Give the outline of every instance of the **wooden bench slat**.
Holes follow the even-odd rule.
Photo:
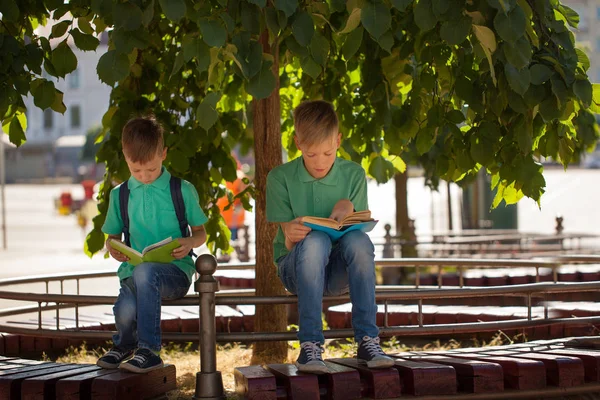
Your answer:
[[[136,398],[151,398],[165,393],[170,390],[176,389],[176,369],[174,365],[166,365],[162,368],[156,369],[144,374],[138,374],[122,371],[112,374],[103,375],[93,380],[92,385],[92,399],[97,400],[128,400]]]
[[[402,393],[414,395],[440,395],[455,394],[457,390],[456,370],[451,366],[436,364],[432,363],[400,359],[396,359],[395,366],[399,372],[402,385]]]
[[[32,370],[22,372],[9,375],[0,376],[0,400],[6,400],[21,399],[21,390],[22,382],[26,379],[41,375],[45,375],[77,368],[79,367],[75,364],[62,364],[60,365],[56,365],[49,368]]]
[[[55,387],[57,399],[64,400],[74,400],[91,399],[92,385],[93,380],[101,376],[111,374],[117,373],[120,371],[116,369],[109,370],[107,369],[101,369],[90,372],[69,377],[58,380]]]
[[[275,376],[261,366],[255,366],[239,367],[234,369],[234,376],[236,391],[236,393],[244,399],[249,400],[276,400],[277,398],[276,391],[277,389]]]
[[[375,399],[380,399],[384,398],[397,397],[401,395],[401,384],[398,370],[394,368],[376,369],[370,369],[359,363],[357,359],[353,358],[337,358],[333,359],[328,359],[328,361],[356,369],[359,373],[361,377],[368,385],[362,388],[362,393],[363,397],[371,397]]]
[[[360,375],[356,369],[352,368],[326,360],[325,363],[329,371],[328,373],[318,376],[321,386],[325,386],[327,389],[327,400],[347,400],[360,399],[362,390]]]
[[[30,378],[23,380],[21,387],[21,400],[40,400],[56,398],[55,395],[55,387],[56,383],[59,379],[98,370],[101,368],[95,365],[81,364],[77,368],[68,370]]]
[[[320,400],[320,392],[318,380],[316,375],[303,373],[299,372],[295,365],[283,364],[268,364],[267,369],[276,377],[276,381],[286,388],[288,400]]]

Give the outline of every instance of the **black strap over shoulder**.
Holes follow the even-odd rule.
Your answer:
[[[191,234],[185,212],[185,205],[182,193],[181,184],[181,179],[177,177],[172,176],[170,180],[170,190],[172,199],[180,230],[183,237],[191,236]],[[121,186],[119,192],[119,200],[123,229],[124,242],[127,246],[131,246],[130,239],[130,229],[128,209],[128,204],[130,191],[128,187],[128,181],[125,181]],[[196,256],[194,252],[190,251],[189,256]]]
[[[128,205],[129,197],[130,192],[128,186],[128,181],[126,181],[121,184],[119,192],[119,201],[122,223],[123,221],[123,228],[124,242],[127,246],[131,246],[130,240],[129,225]]]

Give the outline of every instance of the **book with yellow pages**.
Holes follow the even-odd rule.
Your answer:
[[[332,240],[336,241],[345,234],[351,231],[358,230],[365,232],[370,232],[379,221],[373,219],[369,210],[354,212],[345,217],[341,222],[331,218],[311,217],[310,216],[302,218],[302,223],[314,230],[322,231],[328,234]]]
[[[129,257],[128,263],[135,266],[143,262],[170,263],[175,259],[172,255],[173,250],[181,246],[178,240],[170,237],[148,246],[143,249],[141,253],[117,240],[109,239],[110,246]]]

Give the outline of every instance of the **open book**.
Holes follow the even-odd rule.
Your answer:
[[[143,249],[141,253],[117,240],[109,239],[110,246],[129,257],[128,263],[135,266],[143,262],[169,263],[175,259],[171,254],[174,249],[181,246],[177,239],[174,240],[170,237],[148,246]]]
[[[314,230],[322,231],[328,234],[333,240],[337,240],[346,233],[355,230],[360,230],[364,232],[369,232],[374,228],[378,221],[371,218],[371,212],[368,210],[351,213],[339,222],[331,218],[311,217],[302,217],[302,223]]]

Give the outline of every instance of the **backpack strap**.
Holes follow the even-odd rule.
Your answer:
[[[121,217],[123,224],[123,228],[124,242],[127,246],[131,246],[130,240],[129,223],[128,207],[129,195],[128,181],[126,181],[121,184],[119,192],[119,200]]]
[[[181,179],[177,177],[172,176],[170,180],[170,187],[171,195],[179,226],[181,231],[182,237],[187,237],[191,236],[191,234],[188,222],[186,218],[185,205],[182,193],[181,184]],[[196,256],[192,249],[189,254],[191,256]]]

